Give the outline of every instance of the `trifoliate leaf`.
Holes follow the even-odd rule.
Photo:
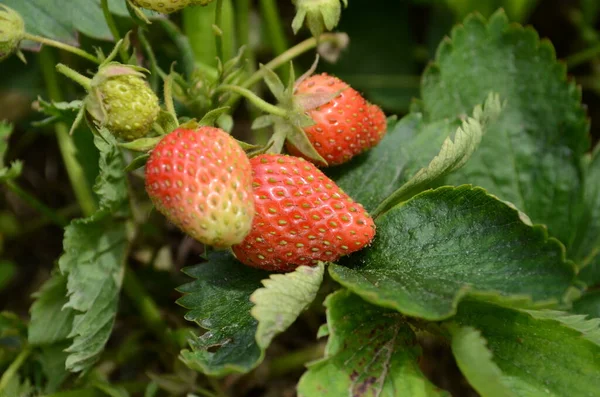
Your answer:
[[[461,325],[477,329],[486,340],[494,362],[502,372],[502,383],[517,396],[600,396],[600,347],[591,340],[590,336],[598,333],[598,323],[588,321],[561,313],[546,311],[525,311],[501,307],[491,304],[473,300],[464,302],[459,305],[456,321]],[[493,383],[481,390],[478,389],[482,396],[494,396]]]
[[[69,334],[72,328],[75,313],[72,309],[63,307],[68,302],[67,293],[67,277],[60,274],[54,274],[40,289],[34,296],[36,299],[31,308],[31,317],[30,324],[28,328],[28,340],[31,345],[48,345],[67,340]]]
[[[345,290],[340,290],[329,296],[326,301],[329,336],[324,358],[309,365],[309,369],[301,378],[298,387],[299,397],[325,396],[338,397],[371,396],[397,396],[400,390],[403,395],[415,397],[450,395],[431,384],[419,369],[418,362],[421,352],[414,333],[399,313],[374,306]]]
[[[269,273],[245,266],[238,261],[228,252],[219,252],[210,254],[208,262],[185,269],[185,273],[197,280],[178,288],[185,295],[176,302],[189,310],[185,317],[189,321],[194,321],[207,332],[190,340],[191,350],[182,350],[181,359],[191,368],[212,376],[247,372],[256,366],[262,360],[264,352],[256,342],[257,321],[250,314],[253,305],[249,298],[261,285],[261,281],[269,277]]]
[[[480,188],[462,186],[457,188],[446,187],[424,192],[387,212],[376,220],[377,234],[371,246],[340,261],[340,265],[331,265],[329,269],[334,279],[366,300],[381,306],[395,309],[408,315],[434,320],[447,318],[454,314],[458,302],[467,294],[483,295],[490,299],[504,301],[509,305],[547,305],[562,301],[574,277],[574,266],[565,260],[565,248],[555,239],[549,238],[544,228],[523,223],[517,211]]]
[[[469,159],[478,147],[489,123],[495,121],[501,110],[500,97],[491,93],[483,106],[476,106],[473,112],[473,117],[463,121],[462,125],[456,132],[453,140],[449,137],[443,142],[440,152],[427,166],[421,169],[397,190],[382,202],[374,212],[374,217],[388,210],[397,204],[409,198],[413,195],[425,189],[428,185],[462,167]]]
[[[100,209],[91,217],[74,221],[66,228],[63,242],[64,253],[59,260],[59,266],[62,273],[68,276],[68,303],[64,306],[76,311],[69,337],[73,339],[73,344],[66,350],[70,353],[66,362],[67,369],[73,372],[84,371],[97,360],[110,336],[116,315],[119,295],[124,273],[124,266],[127,256],[130,236],[127,221],[129,215],[127,186],[124,171],[125,165],[115,141],[111,135],[104,130],[94,137],[94,142],[100,152],[100,172],[94,189],[99,197]]]
[[[465,327],[451,326],[450,329],[452,338],[451,345],[452,351],[459,367],[469,382],[480,395],[487,397],[511,397],[516,396],[507,387],[503,382],[503,373],[493,361],[492,354],[487,346],[487,342],[481,335],[479,331],[471,327]]]
[[[268,347],[274,336],[286,330],[314,300],[322,282],[325,266],[321,261],[316,267],[303,266],[298,267],[295,271],[284,274],[274,274],[261,282],[265,286],[257,290],[251,295],[250,299],[255,305],[251,311],[252,316],[258,321],[258,327],[256,333],[256,339],[259,345],[264,349]]]
[[[558,62],[552,44],[541,40],[533,29],[510,24],[504,12],[499,11],[486,22],[479,16],[468,17],[463,24],[453,29],[449,40],[444,41],[438,49],[435,61],[424,73],[422,84],[423,110],[434,121],[466,114],[492,92],[497,92],[506,104],[498,120],[486,134],[479,148],[467,164],[448,178],[448,183],[456,185],[468,183],[483,187],[499,198],[513,203],[536,223],[546,224],[551,234],[570,246],[578,206],[582,195],[582,175],[581,158],[589,147],[588,124],[584,108],[581,103],[581,93],[574,83],[567,79],[566,66]]]

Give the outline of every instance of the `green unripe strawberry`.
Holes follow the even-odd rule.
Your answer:
[[[175,12],[184,8],[188,6],[195,5],[207,5],[214,0],[130,0],[133,4],[140,7],[158,12],[167,14]]]
[[[25,34],[25,25],[23,20],[17,12],[2,4],[0,4],[0,61],[1,61],[7,58],[12,54],[18,51],[20,43],[23,39]]]
[[[107,128],[113,135],[124,140],[133,140],[143,137],[150,131],[158,116],[160,109],[158,97],[151,89],[145,79],[144,74],[134,67],[120,64],[112,63],[100,69],[92,80],[89,94],[86,100],[86,107],[91,116],[102,126]]]

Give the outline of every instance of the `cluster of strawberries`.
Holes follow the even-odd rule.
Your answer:
[[[361,204],[355,202],[313,164],[302,157],[279,154],[261,154],[249,159],[235,139],[218,128],[202,126],[197,128],[181,127],[166,135],[152,151],[146,166],[146,189],[156,208],[181,229],[202,243],[218,247],[231,247],[238,260],[247,265],[268,270],[289,271],[300,265],[311,265],[321,261],[335,261],[344,255],[360,250],[370,243],[375,234],[375,224]],[[386,132],[386,117],[379,107],[368,103],[359,93],[337,78],[323,74],[311,76],[300,83],[293,94],[299,96],[327,93],[335,95],[329,102],[304,111],[315,123],[303,130],[315,150],[328,164],[316,163],[320,166],[341,164],[379,143]],[[290,153],[302,156],[301,152],[288,141],[287,148]]]

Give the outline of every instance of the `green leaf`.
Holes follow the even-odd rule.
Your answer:
[[[27,32],[31,34],[40,35],[72,45],[78,45],[77,31],[93,38],[104,40],[113,40],[112,36],[104,18],[100,4],[100,0],[69,0],[69,8],[65,9],[63,0],[2,0],[5,4],[20,13],[25,22]],[[129,16],[124,0],[109,0],[109,7],[112,13],[122,16]],[[32,43],[26,43],[28,47]]]
[[[313,302],[322,283],[325,265],[321,261],[316,267],[303,266],[298,267],[295,271],[284,274],[273,274],[267,279],[262,281],[264,288],[257,289],[250,297],[251,302],[255,304],[251,311],[252,316],[258,321],[258,327],[256,333],[256,339],[258,344],[262,349],[266,349],[274,337],[288,328],[309,305]]]
[[[28,330],[28,340],[31,345],[48,345],[66,340],[72,328],[75,313],[72,309],[63,307],[68,302],[67,293],[67,277],[60,274],[54,274],[40,289],[34,296],[36,299],[31,308],[31,318]]]
[[[371,246],[342,260],[339,265],[330,265],[330,273],[335,280],[368,301],[410,315],[432,320],[448,318],[455,313],[457,304],[466,294],[475,294],[514,305],[549,305],[562,300],[574,277],[574,266],[566,261],[564,247],[556,240],[548,237],[546,230],[540,226],[532,226],[523,222],[518,211],[488,194],[485,190],[468,186],[445,187],[422,193],[382,215],[376,220],[377,234]]]
[[[38,359],[41,365],[44,374],[47,380],[44,390],[47,393],[52,393],[58,390],[62,383],[65,381],[69,374],[65,368],[65,364],[68,353],[64,351],[68,346],[68,343],[63,342],[47,346],[44,346],[40,351]]]
[[[414,333],[399,313],[383,309],[367,303],[347,290],[340,290],[329,296],[325,303],[327,310],[327,322],[330,333],[324,358],[309,365],[309,369],[301,378],[298,387],[299,397],[326,396],[336,397],[373,396],[397,396],[399,390],[404,395],[413,397],[449,395],[433,386],[420,371],[418,363],[421,352]]]
[[[506,308],[478,301],[466,301],[459,306],[456,321],[460,324],[478,329],[486,340],[494,361],[503,374],[503,382],[516,396],[600,396],[600,347],[592,341],[591,335],[598,333],[598,322],[585,321],[579,316],[569,316],[564,313],[548,311],[523,311]],[[488,388],[483,395],[492,395]]]
[[[13,262],[5,260],[0,260],[0,291],[6,287],[11,281],[17,273],[17,267]]]
[[[208,262],[185,269],[184,272],[196,280],[177,289],[185,295],[176,302],[190,311],[185,315],[186,320],[195,322],[208,331],[189,341],[191,350],[182,350],[181,359],[191,368],[213,376],[217,376],[233,373],[245,373],[252,369],[262,360],[263,352],[256,342],[257,321],[249,314],[253,305],[249,298],[253,292],[261,287],[261,280],[268,278],[269,273],[245,266],[239,262],[228,252],[219,252],[210,254]]]
[[[479,331],[471,327],[458,327],[454,326],[450,328],[452,337],[451,348],[458,365],[462,372],[473,387],[477,390],[480,395],[488,397],[510,397],[515,396],[507,387],[503,382],[501,371],[493,361],[492,355],[490,351],[487,347],[487,342],[481,335]]]
[[[16,178],[21,174],[23,163],[19,161],[14,161],[8,168],[5,164],[5,156],[8,149],[8,141],[13,131],[13,125],[6,122],[0,120],[0,182],[1,182]]]
[[[582,214],[579,217],[579,223],[576,236],[574,238],[570,253],[578,262],[579,266],[585,268],[593,261],[595,257],[600,256],[600,146],[597,146],[585,169],[585,178],[583,204]]]
[[[101,130],[94,138],[94,142],[100,152],[100,172],[94,189],[99,197],[100,209],[91,217],[74,221],[66,228],[63,242],[64,252],[59,261],[59,266],[62,273],[68,276],[68,302],[65,306],[77,312],[69,336],[74,341],[67,350],[70,354],[66,363],[67,369],[73,372],[84,371],[98,359],[111,333],[117,310],[119,293],[123,278],[125,261],[127,257],[130,236],[127,220],[129,215],[127,183],[124,171],[125,165],[113,136]]]
[[[384,200],[374,212],[374,217],[390,209],[395,205],[409,198],[424,189],[435,181],[462,167],[469,159],[478,147],[489,123],[495,121],[501,111],[502,105],[497,95],[490,94],[483,106],[476,106],[473,112],[473,117],[463,121],[462,125],[456,132],[453,141],[449,136],[443,143],[440,151],[427,166],[421,169],[397,190]]]
[[[479,149],[467,164],[448,178],[449,184],[471,183],[483,187],[501,199],[512,202],[536,223],[546,224],[551,234],[570,246],[577,213],[576,209],[582,195],[582,175],[581,158],[589,147],[588,124],[579,89],[567,78],[565,65],[558,62],[552,45],[546,41],[540,41],[535,30],[510,23],[501,10],[486,23],[481,16],[469,16],[463,24],[453,29],[450,39],[443,42],[438,49],[435,63],[425,71],[422,82],[423,111],[434,121],[467,113],[477,104],[482,102],[490,92],[497,92],[506,103],[500,118],[490,129],[482,141]]]
[[[593,291],[589,291],[583,294],[578,300],[573,303],[573,312],[580,314],[587,315],[593,318],[600,318],[600,290],[595,290]]]
[[[433,123],[425,123],[422,113],[412,113],[405,117],[392,127],[388,122],[390,131],[376,147],[357,157],[344,165],[326,169],[326,174],[331,178],[348,194],[356,201],[361,203],[368,211],[372,211],[385,199],[404,184],[413,175],[421,168],[426,166],[438,153],[444,139],[452,134],[461,124],[455,120],[445,120]]]

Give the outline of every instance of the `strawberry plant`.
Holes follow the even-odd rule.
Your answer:
[[[551,11],[534,0],[465,2],[452,1],[372,2],[357,0],[213,0],[94,0],[64,3],[58,0],[2,0],[0,7],[0,55],[5,80],[0,87],[0,180],[6,209],[0,209],[0,397],[145,396],[303,396],[600,396],[600,146],[597,142],[600,41],[595,25],[600,9],[592,0],[569,6],[565,17],[574,31],[554,36],[561,55],[569,38],[577,50],[563,62],[557,58],[555,47],[532,27],[521,25]]]

